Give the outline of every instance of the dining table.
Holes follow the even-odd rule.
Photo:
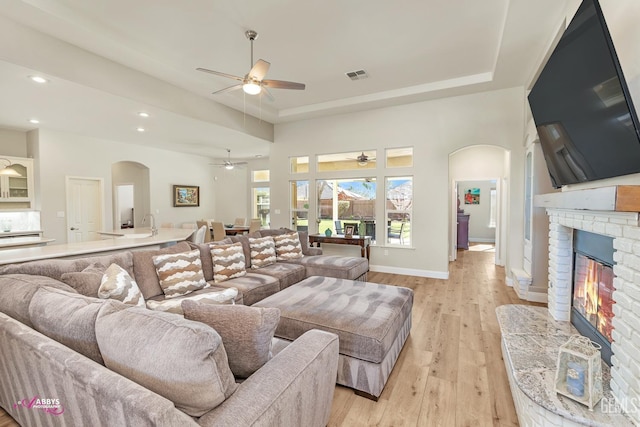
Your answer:
[[[228,236],[234,236],[238,234],[243,234],[248,232],[250,228],[249,226],[239,226],[235,225],[231,227],[229,227],[225,226],[225,234]]]

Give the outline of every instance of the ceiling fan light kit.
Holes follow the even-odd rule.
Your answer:
[[[246,38],[250,40],[251,44],[251,70],[243,77],[233,75],[203,68],[197,68],[196,70],[232,79],[241,83],[213,92],[213,94],[220,94],[236,90],[241,88],[247,95],[257,95],[264,93],[269,99],[274,100],[267,88],[305,90],[305,84],[287,81],[264,79],[270,67],[270,63],[264,60],[260,59],[254,63],[253,58],[253,42],[258,36],[257,32],[253,30],[247,30],[245,33]]]

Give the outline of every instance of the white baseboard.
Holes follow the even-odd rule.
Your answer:
[[[513,279],[510,277],[506,277],[505,282],[506,285],[510,287],[513,287]]]
[[[529,291],[528,293],[527,291],[527,296],[526,300],[532,302],[544,303],[548,303],[548,293],[534,292]]]
[[[495,238],[475,238],[469,237],[469,239],[468,239],[470,243],[495,243]]]
[[[370,265],[370,271],[386,273],[412,276],[432,278],[447,280],[449,277],[449,271],[435,271],[416,269],[403,268],[387,266],[377,265]]]

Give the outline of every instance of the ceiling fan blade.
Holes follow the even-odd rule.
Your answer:
[[[306,84],[287,81],[275,80],[263,80],[262,82],[263,86],[270,87],[268,88],[286,89],[305,90]]]
[[[261,59],[259,59],[253,66],[247,75],[260,81],[264,78],[268,71],[270,66],[270,63]]]
[[[196,70],[207,73],[220,76],[229,78],[240,81],[244,81],[244,78],[224,73],[207,69],[203,68],[196,68]]]
[[[243,85],[242,84],[238,84],[213,92],[211,93],[214,94],[219,94],[228,92],[236,90],[242,88]]]
[[[274,102],[275,100],[275,99],[273,95],[267,88],[263,86],[262,88],[262,92],[270,102]]]

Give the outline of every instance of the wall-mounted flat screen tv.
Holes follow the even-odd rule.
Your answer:
[[[547,165],[554,187],[619,176],[640,172],[640,125],[600,6],[596,0],[584,0],[535,83],[528,97]]]

